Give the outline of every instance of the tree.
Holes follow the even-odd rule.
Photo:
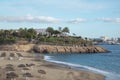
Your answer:
[[[25,38],[27,38],[26,34],[27,36],[27,28],[22,29],[24,28],[20,28],[18,31],[18,37]]]
[[[69,28],[68,27],[64,27],[62,31],[63,32],[69,33]]]
[[[69,28],[68,27],[64,27],[62,31],[62,32],[69,33]]]
[[[88,39],[86,36],[85,38],[86,42]]]
[[[66,36],[67,33],[69,33],[69,31],[68,27],[64,27],[62,31],[62,35]]]
[[[48,27],[46,30],[46,32],[48,32],[51,36],[53,34],[54,30],[52,27]]]
[[[62,27],[60,27],[58,28],[59,32],[62,32]]]
[[[0,30],[0,44],[8,44],[15,43],[16,39],[12,34],[12,31],[10,30]]]
[[[27,33],[30,34],[30,38],[32,39],[35,38],[37,33],[36,32],[33,28],[31,28],[27,30]]]
[[[55,32],[53,32],[56,37],[59,33],[60,35],[60,31],[56,30],[53,31]]]

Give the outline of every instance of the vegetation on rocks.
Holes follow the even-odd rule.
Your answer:
[[[17,30],[0,30],[0,44],[24,44],[32,43],[37,44],[44,44],[59,45],[72,45],[87,46],[92,45],[92,41],[87,39],[88,38],[83,38],[80,36],[72,35],[74,36],[69,36],[70,31],[68,27],[64,27],[63,30],[60,26],[58,29],[58,30],[53,29],[52,27],[48,27],[46,30],[46,31],[48,34],[37,33],[35,29],[31,28],[27,29],[28,28],[21,28]]]

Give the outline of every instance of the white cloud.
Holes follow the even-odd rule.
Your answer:
[[[68,20],[67,21],[64,19],[60,19],[52,17],[46,16],[34,16],[29,15],[25,16],[0,16],[0,22],[18,22],[16,23],[22,22],[26,22],[39,23],[61,23],[59,22],[66,23],[72,23],[76,24],[86,22],[87,20],[83,18],[79,18]]]
[[[72,19],[66,22],[71,23],[78,24],[79,23],[86,22],[88,20],[81,18],[75,18],[77,19]]]
[[[40,23],[56,23],[60,21],[61,20],[53,17],[45,16],[33,16],[29,15],[27,16],[2,16],[0,17],[0,21],[11,22],[27,22]]]
[[[97,18],[97,20],[105,22],[113,22],[120,23],[120,18]]]

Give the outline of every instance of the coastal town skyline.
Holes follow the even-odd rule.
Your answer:
[[[23,28],[31,28],[37,29],[46,28],[50,26],[56,28],[56,29],[59,27],[68,27],[70,30],[72,35],[72,33],[74,33],[79,36],[90,37],[108,36],[111,37],[119,37],[120,31],[120,8],[120,1],[118,0],[100,0],[102,1],[94,0],[73,0],[61,0],[63,1],[55,0],[49,0],[45,1],[41,0],[19,0],[21,1],[14,0],[8,1],[10,0],[1,0],[0,3],[1,7],[0,8],[1,13],[0,14],[0,29],[17,29],[22,27]]]

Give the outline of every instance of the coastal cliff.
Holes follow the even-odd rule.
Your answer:
[[[31,44],[21,45],[15,44],[13,45],[2,45],[0,46],[0,50],[5,51],[17,51],[28,52],[43,53],[102,53],[107,52],[109,51],[99,46],[88,46],[84,47],[78,46],[63,46],[49,45],[41,45]]]

